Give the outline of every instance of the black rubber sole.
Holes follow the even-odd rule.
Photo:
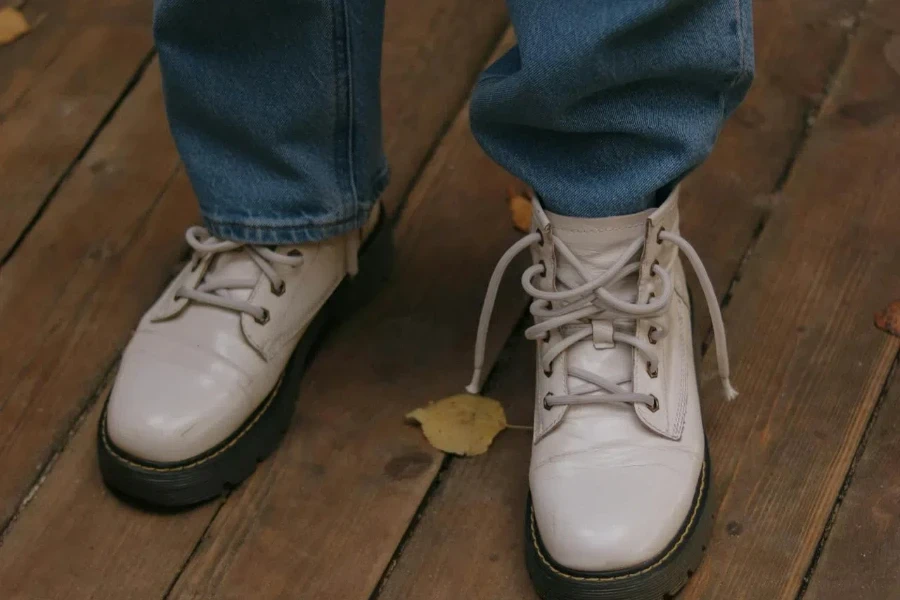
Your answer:
[[[669,600],[681,591],[700,564],[712,531],[711,473],[708,449],[691,509],[681,528],[669,546],[656,557],[644,564],[630,569],[612,572],[583,572],[570,570],[555,563],[542,543],[529,497],[526,510],[525,543],[526,565],[535,589],[543,600]]]
[[[279,445],[290,425],[303,373],[332,315],[355,309],[374,293],[388,277],[392,254],[391,232],[387,217],[383,212],[381,218],[360,253],[358,276],[344,280],[315,317],[293,353],[278,383],[252,415],[227,439],[203,454],[177,463],[153,463],[133,457],[113,444],[107,432],[105,405],[98,428],[98,461],[103,480],[110,489],[124,499],[148,508],[169,510],[192,506],[215,498],[235,487],[253,473],[257,464],[269,456]]]

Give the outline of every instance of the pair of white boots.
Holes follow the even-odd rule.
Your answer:
[[[534,436],[530,472],[530,499],[526,511],[526,563],[537,590],[544,600],[659,600],[678,591],[699,563],[711,528],[710,468],[701,418],[692,338],[690,301],[679,254],[684,254],[700,279],[712,315],[721,377],[731,397],[724,331],[714,292],[696,252],[679,236],[677,190],[658,209],[621,217],[589,219],[552,215],[534,201],[533,230],[503,255],[490,284],[478,332],[475,375],[468,391],[479,391],[484,340],[500,278],[516,253],[530,249],[534,263],[521,277],[536,321],[525,333],[537,342]],[[124,495],[155,506],[185,506],[208,499],[243,480],[276,447],[289,423],[301,368],[328,312],[357,270],[357,256],[377,255],[388,232],[381,233],[381,212],[377,209],[364,229],[322,242],[273,248],[238,244],[209,237],[202,228],[189,228],[186,238],[195,251],[192,259],[143,318],[126,351],[97,433],[100,464],[106,484]]]

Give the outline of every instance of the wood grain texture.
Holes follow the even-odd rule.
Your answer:
[[[900,453],[900,374],[896,369],[848,488],[841,502],[835,522],[813,573],[804,600],[893,600],[900,599],[900,472],[897,464]],[[897,205],[898,190],[896,181],[897,137],[900,133],[900,6],[883,0],[872,8],[861,37],[851,72],[841,86],[843,96],[830,105],[831,119],[877,133],[890,153],[878,159],[883,179],[875,181],[874,193]],[[885,270],[882,279],[873,285],[873,309],[881,308],[900,295],[900,284],[896,276],[900,254],[896,232],[892,239],[888,236],[872,237],[870,252],[886,255],[885,260],[893,259],[893,265]],[[896,339],[881,332],[885,345],[896,344]],[[892,221],[885,221],[880,227],[897,226],[895,215]],[[859,305],[857,310],[864,311],[869,306]],[[852,148],[848,148],[844,156],[851,156]]]
[[[895,372],[870,434],[868,442],[852,476],[851,484],[841,502],[837,516],[803,600],[897,600],[900,596],[900,464],[900,371]]]
[[[0,589],[5,600],[57,600],[80,599],[145,600],[161,598],[222,502],[216,501],[186,512],[174,513],[153,513],[134,508],[120,501],[105,488],[96,465],[96,430],[103,402],[98,401],[93,406],[27,507],[20,514],[0,547]],[[173,205],[183,199],[177,185],[150,217],[154,222],[172,215]],[[98,399],[105,397],[109,389],[108,384],[99,391]],[[186,178],[182,178],[185,193],[190,193]]]
[[[104,0],[97,2],[35,0],[26,5],[26,12],[32,20],[43,19],[31,34],[4,48],[0,56],[0,179],[3,183],[0,205],[0,261],[4,258],[44,203],[48,195],[86,146],[89,139],[126,89],[134,74],[150,54],[152,45],[150,32],[151,2],[147,0]]]
[[[798,2],[794,0],[759,0],[754,3],[756,57],[757,72],[754,83],[745,101],[726,124],[711,156],[684,184],[682,199],[682,226],[684,234],[693,243],[703,258],[721,301],[753,237],[776,201],[773,196],[783,183],[782,179],[806,133],[808,119],[820,106],[829,83],[845,52],[846,41],[866,0],[830,0]],[[695,322],[695,338],[703,339],[710,329],[710,321],[704,311],[697,311]],[[695,299],[703,296],[695,279],[690,277]]]
[[[889,65],[884,49],[900,26],[900,9],[890,0],[872,3],[835,85],[783,190],[783,195],[726,309],[736,384],[743,394],[735,403],[722,403],[711,352],[706,355],[702,393],[720,506],[712,543],[704,564],[684,596],[686,600],[731,598],[753,600],[794,599],[801,585],[900,342],[873,327],[872,313],[898,295],[896,268],[900,261],[900,239],[895,228],[900,220],[900,172],[895,168],[900,162],[899,74]],[[860,118],[860,107],[882,107],[865,114],[879,114],[880,118]]]
[[[49,457],[65,439],[66,432],[83,409],[151,299],[158,293],[183,251],[183,226],[197,218],[195,205],[189,194],[167,208],[166,218],[148,224],[174,174],[179,160],[165,126],[158,72],[153,67],[120,110],[117,118],[99,137],[22,245],[0,272],[0,357],[0,461],[4,466],[4,477],[0,478],[0,524],[5,523]]]
[[[484,456],[453,460],[441,476],[440,484],[424,509],[416,526],[377,596],[377,600],[498,600],[502,599],[537,600],[524,566],[524,510],[528,489],[528,460],[531,448],[532,431],[511,429],[501,433]],[[534,370],[534,345],[519,332],[514,333],[492,375],[484,392],[503,404],[509,422],[516,425],[530,425],[533,417]]]
[[[508,23],[505,5],[501,0],[444,0],[423,2],[419,0],[387,0],[382,75],[383,128],[385,132],[385,148],[391,167],[391,180],[381,199],[389,210],[394,213],[409,192],[410,187],[436,143],[464,105],[469,92],[486,60],[494,50]]]
[[[37,30],[0,53],[0,160],[0,178],[4,183],[3,200],[0,204],[0,259],[5,257],[102,122],[151,51],[150,21],[152,4],[151,0],[108,0],[93,2],[34,0],[26,6],[30,18],[44,17]],[[464,102],[470,84],[505,26],[506,16],[502,2],[477,3],[479,19],[470,19],[476,2],[419,2],[408,0],[389,0],[386,15],[385,65],[382,73],[385,130],[401,133],[386,135],[386,148],[395,175],[384,197],[386,205],[395,210],[438,137]]]
[[[418,429],[405,423],[402,415],[415,407],[460,391],[469,380],[474,332],[484,290],[498,256],[519,235],[511,228],[504,193],[511,179],[478,150],[463,113],[454,124],[412,194],[397,229],[397,261],[391,285],[364,310],[343,322],[312,365],[300,393],[298,417],[287,440],[274,458],[261,466],[254,478],[235,493],[214,520],[206,539],[179,579],[170,598],[364,600],[371,595],[441,464],[442,454],[429,447]],[[526,306],[517,281],[510,277],[495,313],[489,356],[494,356]]]
[[[403,424],[404,407],[423,400],[408,390],[407,363],[418,365],[417,376],[429,384],[453,390],[464,384],[483,280],[496,257],[489,253],[516,236],[511,227],[488,227],[487,223],[509,223],[504,199],[509,178],[489,163],[465,134],[464,113],[418,186],[398,226],[399,260],[407,273],[390,284],[399,287],[379,311],[344,322],[321,351],[328,359],[309,374],[305,392],[316,412],[301,409],[293,443],[277,469],[271,464],[249,481],[254,488],[237,493],[209,536],[200,539],[213,511],[209,507],[179,515],[171,526],[119,503],[101,487],[94,465],[93,435],[99,404],[94,406],[32,500],[19,514],[0,545],[0,581],[20,599],[161,598],[199,540],[198,559],[218,550],[223,542],[234,546],[235,556],[215,567],[243,577],[241,558],[262,527],[283,528],[285,536],[266,553],[280,548],[290,560],[313,556],[295,541],[309,534],[285,524],[301,524],[291,506],[304,499],[321,535],[340,530],[333,525],[358,506],[391,505],[402,500],[413,512],[440,461],[436,452],[426,452],[420,432]],[[156,294],[182,249],[177,240],[196,211],[185,176],[178,170],[174,149],[156,148],[133,130],[155,129],[167,145],[156,69],[153,65],[96,145],[142,156],[128,161],[130,185],[98,185],[93,196],[73,182],[122,168],[93,148],[0,276],[0,313],[12,321],[13,311],[28,305],[28,282],[52,289],[93,288],[94,293],[82,292],[88,307],[73,313],[72,302],[52,293],[19,328],[39,326],[54,309],[67,329],[54,344],[34,349],[35,355],[10,374],[6,384],[24,385],[28,368],[43,370],[30,376],[31,386],[56,386],[53,396],[22,388],[17,394],[17,419],[8,425],[2,458],[6,469],[3,482],[12,509],[40,467],[53,438],[63,445],[69,425],[96,395],[91,394],[141,312]],[[145,226],[131,236],[148,240],[134,247],[109,243],[105,222],[129,229],[115,208],[144,213]],[[389,557],[409,519],[400,510],[395,518],[373,522],[396,537],[378,537],[382,553]],[[239,582],[235,589],[256,589],[295,575],[292,564],[278,571],[251,569],[250,574],[267,579]],[[109,271],[83,282],[79,258],[91,243],[107,250],[91,256]],[[387,380],[382,386],[347,388],[347,368],[365,366],[364,382]],[[519,308],[498,318],[492,352],[498,348]],[[481,276],[456,291],[459,273],[470,272],[467,262],[478,259]],[[451,351],[457,362],[441,380],[430,376]],[[368,571],[354,580],[361,587],[374,585],[381,571],[371,564]],[[465,307],[453,321],[436,321],[435,305],[452,314],[458,300]],[[54,263],[34,261],[71,238]],[[168,179],[154,180],[152,164],[168,164]],[[91,215],[64,236],[62,222],[76,220],[74,215]],[[127,306],[107,287],[131,287]],[[356,478],[358,497],[344,499],[346,483]],[[121,311],[114,323],[92,302]],[[421,351],[429,337],[443,354],[432,356]],[[8,338],[28,348],[43,336]],[[104,365],[97,347],[100,336],[110,350]],[[401,404],[393,403],[385,387],[404,393]],[[485,183],[475,194],[469,189],[472,175]],[[424,133],[402,128],[388,135],[416,136]],[[359,460],[356,470],[341,474],[342,464]],[[191,582],[202,585],[205,572],[197,567]],[[284,489],[271,488],[272,478],[286,478]],[[363,410],[348,413],[344,402],[358,403]],[[363,337],[371,341],[360,345],[362,327],[377,330]],[[456,227],[472,221],[480,226],[467,232]],[[343,551],[322,556],[344,561]],[[53,380],[60,368],[65,368],[65,379]],[[362,552],[366,543],[348,538]],[[271,495],[279,500],[276,506],[264,502]],[[334,481],[324,471],[326,466],[338,476]],[[138,194],[155,192],[152,201]],[[135,289],[136,272],[144,278]],[[399,91],[408,93],[415,80]],[[352,518],[367,522],[362,512]],[[433,214],[431,204],[444,208]]]

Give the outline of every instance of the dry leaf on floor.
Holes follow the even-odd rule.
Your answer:
[[[443,399],[424,407],[415,410],[406,415],[407,419],[421,425],[424,435],[432,446],[445,452],[463,456],[475,456],[486,452],[496,435],[505,429],[507,425],[504,409],[497,401],[486,397],[467,394],[460,394]]]
[[[532,209],[531,202],[527,197],[510,189],[508,202],[514,227],[518,230],[527,233],[531,230],[531,225]]]
[[[875,314],[875,325],[879,328],[893,335],[900,337],[900,299],[891,303],[884,309]]]
[[[22,13],[15,8],[10,7],[0,8],[0,45],[4,45],[12,42],[28,32],[30,27],[26,19]]]

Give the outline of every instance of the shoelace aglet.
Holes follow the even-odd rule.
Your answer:
[[[478,395],[481,390],[481,383],[482,367],[475,367],[472,378],[471,382],[467,385],[465,389],[469,394]]]
[[[721,381],[723,386],[723,390],[726,398],[729,402],[733,400],[740,394],[732,384],[729,377],[721,377]]]

